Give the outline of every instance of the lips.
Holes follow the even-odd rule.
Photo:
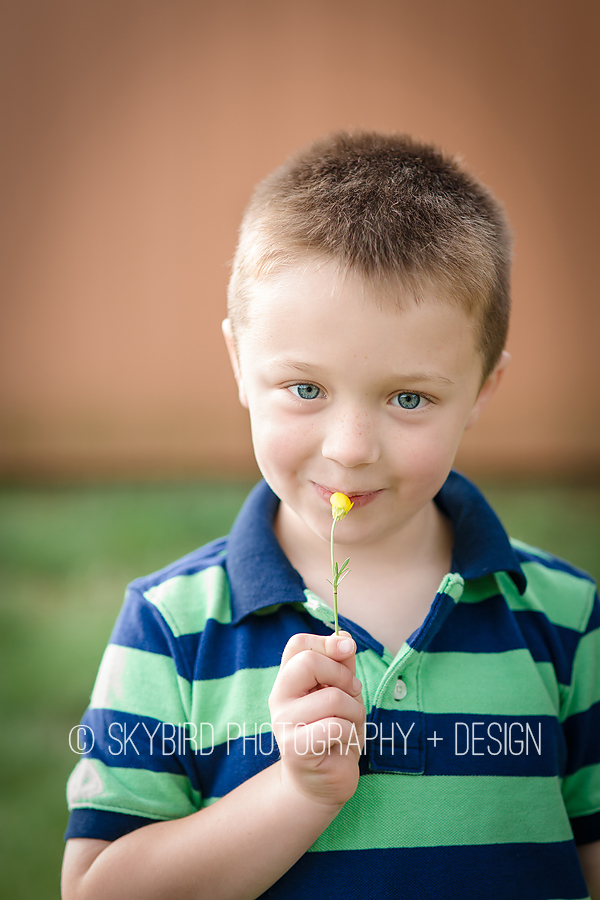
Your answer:
[[[355,507],[361,507],[366,505],[374,500],[382,493],[382,489],[371,491],[353,491],[345,490],[340,487],[328,488],[315,482],[312,482],[317,492],[322,499],[328,502],[332,494],[339,491],[349,497],[352,501]]]

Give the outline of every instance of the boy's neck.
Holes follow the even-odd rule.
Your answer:
[[[338,590],[339,613],[360,625],[394,654],[407,638],[422,622],[429,609],[442,578],[449,571],[453,544],[452,525],[432,500],[406,523],[401,532],[369,545],[354,544],[345,546],[336,540],[336,558],[340,563],[349,555],[351,573]],[[331,589],[326,580],[331,578],[329,546],[282,503],[275,521],[275,533],[287,557],[303,578],[305,586],[332,605]]]

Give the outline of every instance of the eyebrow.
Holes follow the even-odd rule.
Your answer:
[[[454,385],[454,381],[439,373],[427,371],[423,371],[421,372],[404,374],[397,376],[399,381],[406,380],[406,381],[417,382],[423,381],[428,382],[432,381],[452,386]]]
[[[436,382],[444,385],[453,386],[455,382],[439,373],[425,370],[424,371],[413,373],[391,374],[389,379],[400,383],[404,381],[416,383],[423,382]],[[292,369],[304,374],[309,374],[314,373],[318,366],[309,363],[288,359],[274,360],[269,364],[271,368],[282,368]]]
[[[300,361],[296,361],[285,359],[280,360],[274,360],[269,363],[270,368],[274,369],[279,368],[293,369],[303,373],[307,373],[314,372],[316,366],[308,363],[304,363]]]

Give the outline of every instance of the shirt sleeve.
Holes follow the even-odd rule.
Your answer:
[[[120,615],[102,660],[90,702],[79,729],[81,757],[70,777],[67,788],[70,816],[65,838],[81,837],[111,840],[152,821],[170,820],[191,814],[200,808],[201,800],[195,763],[196,735],[190,721],[192,662],[186,657],[185,642],[175,635],[160,611],[134,587],[130,586]]]
[[[563,783],[563,795],[576,843],[581,844],[593,842],[600,839],[600,606],[597,593],[591,584],[590,612],[578,643],[574,658],[571,682],[565,698],[562,723],[567,746],[567,760],[565,776]]]

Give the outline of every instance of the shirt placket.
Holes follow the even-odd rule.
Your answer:
[[[430,613],[410,644],[404,643],[394,658],[390,659],[372,698],[371,709],[367,716],[365,750],[368,771],[418,775],[424,773],[427,741],[425,712],[423,708],[420,673],[423,660],[422,651],[462,594],[464,585],[463,579],[454,573],[445,576],[437,593]]]

